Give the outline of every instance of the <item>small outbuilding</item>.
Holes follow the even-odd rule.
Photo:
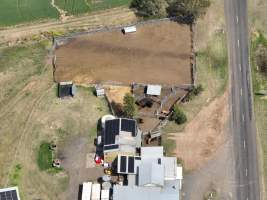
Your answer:
[[[122,30],[123,33],[125,34],[129,33],[133,33],[137,31],[137,30],[136,26],[131,26],[127,27],[124,27]]]
[[[75,85],[74,85],[72,81],[67,81],[69,82],[59,82],[58,85],[58,97],[61,98],[71,96],[71,97],[75,96],[77,89]]]
[[[146,94],[149,95],[155,96],[159,96],[161,95],[161,91],[162,87],[161,85],[147,85],[146,90]]]
[[[95,88],[95,93],[97,97],[103,97],[105,95],[105,91],[103,87],[97,86]]]

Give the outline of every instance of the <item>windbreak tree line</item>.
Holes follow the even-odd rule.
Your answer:
[[[198,17],[205,13],[206,9],[206,8],[210,6],[210,0],[133,0],[131,4],[131,8],[133,8],[137,10],[137,14],[143,17],[167,17],[165,16],[171,17],[175,17],[176,20],[181,23],[190,24],[194,23]]]

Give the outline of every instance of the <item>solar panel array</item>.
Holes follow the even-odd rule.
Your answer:
[[[119,173],[130,174],[128,173],[132,174],[135,173],[135,157],[131,156],[120,156],[119,159],[119,167],[118,165],[119,169],[118,171]]]
[[[135,120],[127,119],[121,119],[121,130],[124,131],[131,132],[133,137],[137,136],[136,135],[136,122]]]
[[[0,192],[0,200],[18,200],[17,191],[15,190],[8,190],[10,191],[6,191]]]
[[[113,120],[109,120],[105,122],[105,128],[104,141],[104,145],[116,144],[115,143],[115,139],[117,134],[118,136],[120,129],[120,119],[115,119]]]

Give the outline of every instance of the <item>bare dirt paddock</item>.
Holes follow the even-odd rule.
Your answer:
[[[129,34],[123,35],[120,30],[101,32],[84,36],[80,36],[73,39],[68,43],[59,47],[56,51],[56,60],[55,81],[64,81],[71,80],[77,83],[107,83],[130,84],[134,82],[139,83],[158,83],[168,85],[172,85],[191,84],[191,68],[190,64],[191,48],[191,38],[190,27],[185,25],[180,25],[174,22],[168,21],[161,21],[163,22],[151,23],[137,26],[137,32]]]

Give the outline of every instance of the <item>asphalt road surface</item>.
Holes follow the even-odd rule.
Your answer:
[[[253,105],[251,85],[251,74],[249,62],[248,21],[247,0],[225,0],[225,11],[227,24],[228,40],[229,54],[230,72],[231,94],[231,104],[230,108],[231,110],[233,138],[234,144],[235,160],[234,162],[236,178],[235,186],[236,192],[236,198],[232,199],[243,200],[260,200],[260,192],[259,175],[257,147],[256,132],[253,110]]]

